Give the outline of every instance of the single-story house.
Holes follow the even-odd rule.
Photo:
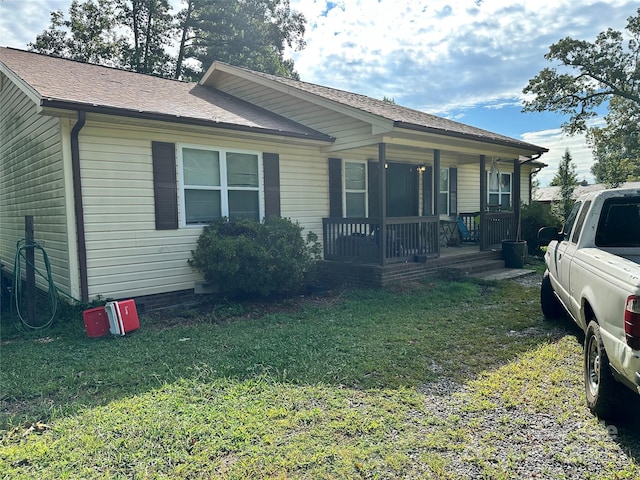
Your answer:
[[[24,216],[34,216],[35,239],[46,247],[56,285],[85,302],[94,298],[137,298],[150,309],[160,297],[171,302],[193,293],[202,277],[187,262],[204,225],[218,217],[262,219],[272,214],[290,218],[319,235],[324,247],[324,272],[382,285],[420,272],[451,240],[459,216],[475,234],[477,252],[500,247],[500,240],[515,236],[515,218],[521,203],[531,201],[531,173],[545,165],[536,160],[548,149],[385,101],[323,86],[266,74],[215,62],[198,83],[176,81],[9,48],[0,48],[0,261],[10,274],[17,240],[24,236]]]

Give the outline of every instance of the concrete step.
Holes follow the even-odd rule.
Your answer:
[[[485,271],[472,273],[470,276],[481,278],[485,280],[501,280],[517,278],[536,274],[535,270],[526,269],[508,268],[499,268]]]
[[[466,275],[468,275],[496,270],[504,268],[504,260],[500,259],[481,259],[479,260],[469,261],[459,264],[455,264],[448,267],[457,270]]]

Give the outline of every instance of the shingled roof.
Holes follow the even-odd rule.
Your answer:
[[[63,108],[219,127],[333,142],[334,138],[257,106],[210,86],[161,78],[108,67],[78,62],[11,48],[0,47],[0,62],[31,88],[39,98],[42,107]],[[503,145],[539,153],[548,151],[548,149],[492,132],[391,103],[354,93],[310,83],[253,71],[216,62],[221,68],[241,72],[314,95],[318,98],[353,108],[392,122],[399,128]]]
[[[197,84],[161,78],[108,67],[89,64],[0,46],[0,62],[31,88],[40,97],[41,106],[91,111],[186,123],[209,125],[263,133],[330,141],[331,137],[213,88]]]
[[[333,88],[249,70],[216,62],[227,68],[242,70],[250,74],[306,92],[342,105],[346,105],[365,112],[393,121],[396,126],[403,128],[494,143],[502,144],[539,152],[548,152],[547,148],[542,147],[458,122],[367,96]]]

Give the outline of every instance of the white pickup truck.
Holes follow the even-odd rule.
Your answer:
[[[584,379],[587,404],[592,413],[602,418],[616,416],[621,385],[625,385],[640,394],[640,189],[613,189],[586,194],[577,200],[560,233],[553,227],[541,229],[537,236],[541,245],[548,245],[545,258],[547,268],[541,286],[541,309],[546,318],[560,318],[565,311],[585,331],[584,352]]]

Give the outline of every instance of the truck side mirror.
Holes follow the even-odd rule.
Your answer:
[[[538,232],[537,239],[538,237],[538,246],[548,246],[549,243],[554,240],[560,241],[564,239],[564,235],[558,231],[556,227],[542,227]]]

